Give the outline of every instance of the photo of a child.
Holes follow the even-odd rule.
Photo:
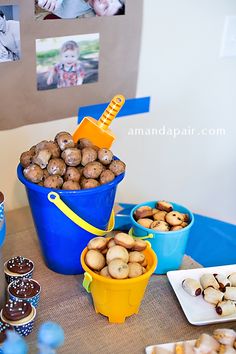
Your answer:
[[[125,0],[35,0],[35,13],[36,19],[42,19],[46,20],[51,19],[70,19],[91,17],[98,16],[108,16],[125,15]]]
[[[54,76],[55,74],[57,78],[57,88],[76,86],[81,85],[83,81],[85,74],[82,64],[79,61],[79,48],[78,44],[74,41],[66,41],[62,46],[60,52],[60,61],[56,64],[54,66],[51,70],[48,77],[47,81],[47,85],[52,85]]]
[[[37,82],[38,90],[45,90],[59,88],[65,88],[79,86],[86,83],[96,82],[98,80],[99,38],[99,34],[89,34],[87,35],[41,39],[36,40],[37,72]]]

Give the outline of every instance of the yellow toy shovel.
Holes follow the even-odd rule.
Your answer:
[[[89,139],[92,143],[100,148],[110,148],[112,144],[115,139],[115,136],[110,129],[108,129],[111,123],[115,118],[121,109],[125,102],[124,96],[120,95],[116,95],[112,100],[98,121],[91,117],[85,117],[80,124],[76,130],[73,135],[74,142],[77,143],[79,139],[84,138]]]

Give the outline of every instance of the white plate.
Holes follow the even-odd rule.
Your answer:
[[[161,348],[164,349],[168,350],[174,353],[175,345],[177,344],[181,344],[184,342],[176,342],[174,343],[170,343],[155,345],[149,346],[145,348],[146,354],[151,354],[155,353],[155,349]],[[195,340],[189,340],[191,341],[186,341],[186,343],[194,344],[195,342]]]
[[[228,275],[236,271],[236,264],[232,265],[213,267],[186,270],[170,271],[166,273],[170,282],[184,312],[189,322],[194,325],[205,325],[213,323],[229,322],[230,321],[236,320],[236,314],[231,315],[222,317],[216,313],[214,305],[211,304],[205,301],[202,296],[193,297],[183,290],[182,285],[182,281],[187,278],[191,278],[195,279],[199,281],[200,277],[205,273],[216,273],[220,274]]]

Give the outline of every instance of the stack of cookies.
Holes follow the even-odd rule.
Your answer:
[[[88,251],[85,257],[85,262],[88,267],[99,275],[109,278],[118,279],[134,278],[142,275],[146,272],[148,265],[146,258],[143,252],[147,247],[147,243],[142,240],[135,239],[131,236],[125,233],[117,233],[114,238],[109,239],[100,237],[93,238],[87,245]]]
[[[164,201],[157,201],[155,209],[147,205],[146,206],[142,206],[136,209],[133,216],[137,223],[146,228],[150,228],[150,229],[162,232],[175,231],[181,230],[189,225],[190,220],[188,214],[184,214],[177,211],[173,210],[173,206],[171,203]]]
[[[34,263],[29,259],[19,256],[9,259],[4,265],[4,269],[6,280],[8,284],[8,300],[1,311],[1,319],[3,324],[1,328],[5,328],[7,326],[17,331],[20,335],[25,336],[29,335],[31,333],[36,315],[36,308],[39,302],[41,289],[40,284],[36,281],[32,279],[34,268]],[[5,333],[3,329],[3,337]]]

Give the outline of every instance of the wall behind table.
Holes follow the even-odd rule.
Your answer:
[[[1,79],[0,92],[1,102],[0,129],[12,129],[27,124],[39,123],[76,115],[78,106],[100,103],[107,100],[123,87],[124,94],[128,97],[133,97],[136,92],[142,22],[143,0],[129,0],[126,9],[124,16],[109,16],[103,17],[99,16],[80,19],[36,20],[34,14],[34,0],[29,1],[21,0],[0,0],[0,6],[14,3],[20,11],[21,59],[15,62],[7,61],[0,63],[0,75]],[[56,86],[46,84],[46,79],[51,66],[58,60],[55,54],[64,42],[71,39],[81,44],[81,60],[84,64],[85,72],[85,81],[82,86],[60,89],[50,89]],[[92,41],[89,35],[99,34],[99,45],[96,35],[96,42]],[[94,43],[100,47],[99,59],[97,63],[98,54],[97,49],[92,50]],[[95,60],[87,58],[91,53],[95,54]],[[37,51],[37,58],[41,57],[41,60],[37,59],[37,75],[36,71],[36,49]],[[34,45],[37,38],[41,41]],[[97,65],[99,69],[97,82]],[[48,38],[54,39],[48,43]],[[82,48],[83,44],[84,54]]]
[[[184,204],[196,212],[230,222],[235,223],[236,207],[235,200],[236,160],[235,137],[234,139],[236,107],[236,58],[220,58],[219,54],[225,15],[236,15],[236,4],[234,0],[165,0],[144,0],[144,20],[140,66],[137,96],[152,95],[151,114],[123,118],[114,122],[113,129],[118,138],[113,147],[114,152],[127,162],[127,176],[118,189],[117,200],[123,202],[139,202],[159,198],[169,199]],[[0,133],[1,166],[6,166],[1,176],[0,184],[7,197],[7,208],[12,209],[28,204],[23,187],[16,179],[15,170],[19,153],[41,139],[52,137],[57,131],[66,129],[73,131],[77,121],[72,118],[65,121],[61,120],[43,124],[34,125]],[[174,137],[161,135],[153,136],[137,136],[127,135],[135,128],[162,128],[165,124],[166,128],[184,128],[190,126],[199,132],[203,128],[223,128],[227,131],[225,136],[207,136],[199,135]],[[3,153],[8,147],[10,152],[8,157]]]

